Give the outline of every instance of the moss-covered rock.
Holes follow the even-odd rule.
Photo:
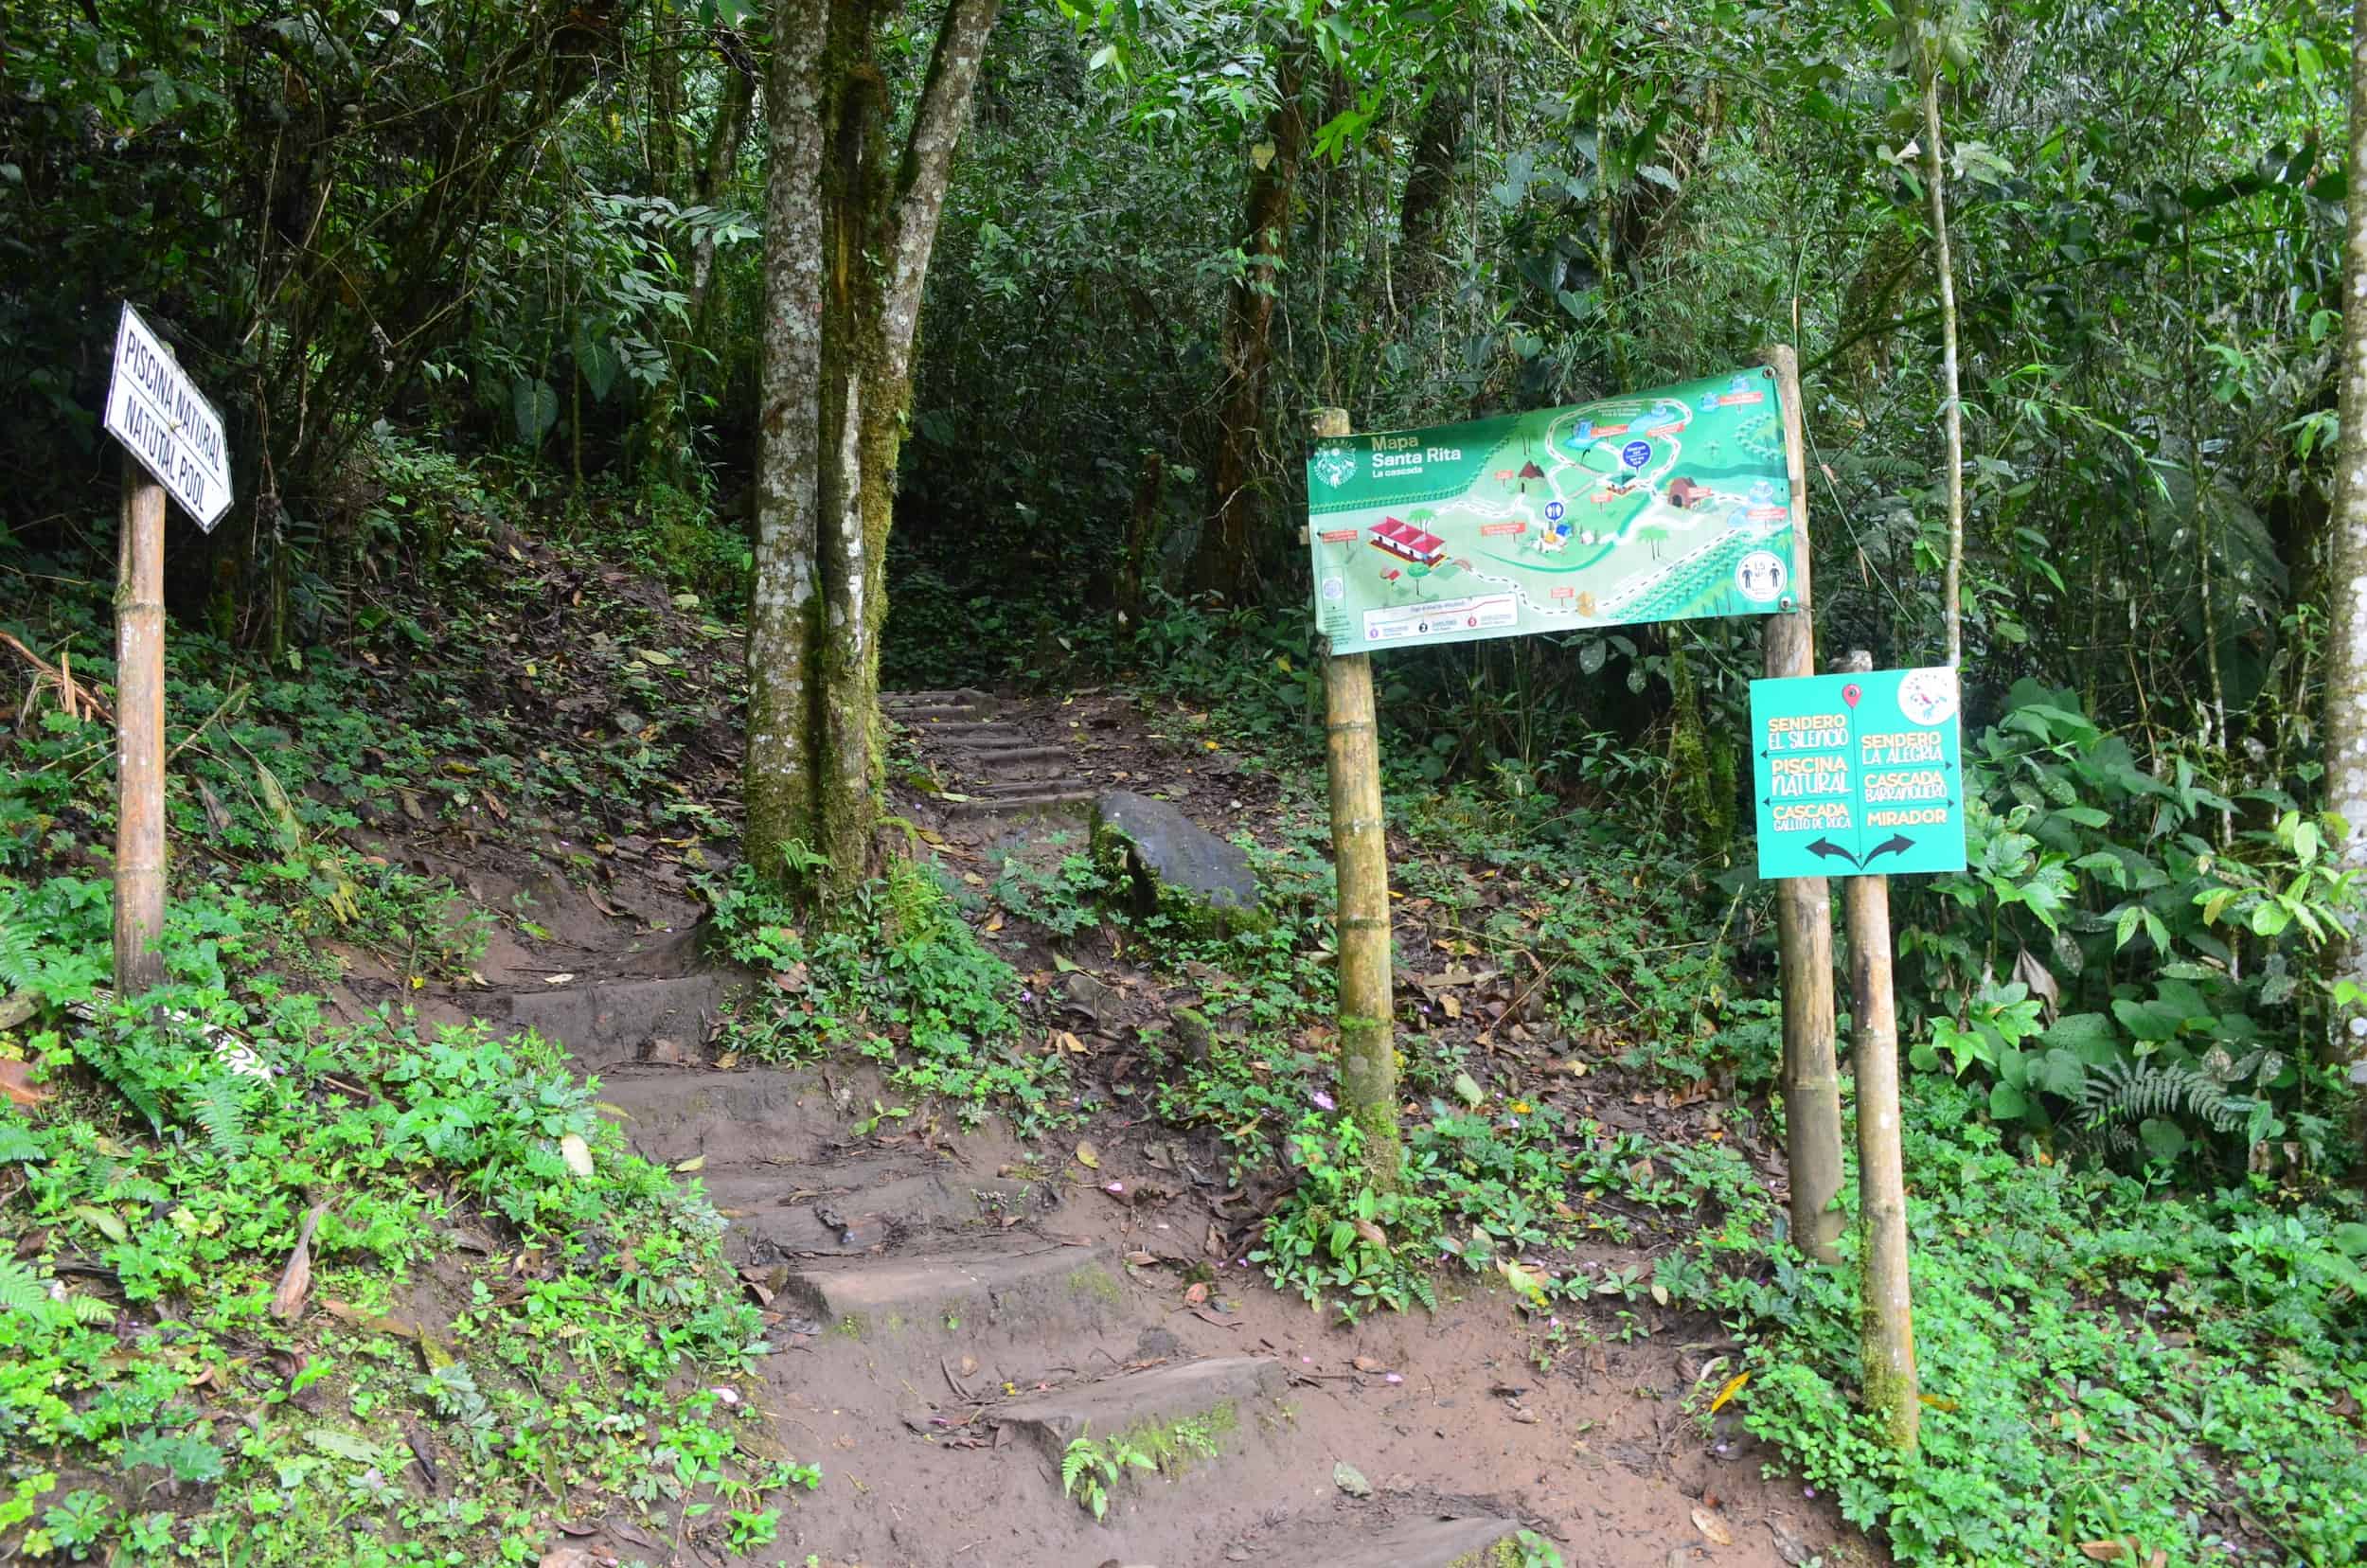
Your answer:
[[[1090,846],[1095,864],[1118,890],[1133,901],[1137,915],[1162,914],[1190,935],[1223,935],[1269,927],[1272,917],[1262,905],[1259,886],[1245,851],[1189,821],[1175,806],[1130,792],[1112,792],[1095,801]]]

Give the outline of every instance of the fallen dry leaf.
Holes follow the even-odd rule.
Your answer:
[[[38,1106],[51,1097],[50,1092],[34,1086],[29,1080],[29,1064],[16,1060],[0,1060],[0,1098],[26,1107]]]
[[[324,1202],[314,1205],[304,1217],[296,1241],[276,1286],[269,1309],[273,1318],[285,1322],[294,1321],[301,1316],[311,1284],[311,1241],[315,1229],[329,1203]]]
[[[1196,1307],[1203,1305],[1207,1300],[1210,1292],[1209,1286],[1204,1282],[1195,1282],[1185,1291],[1184,1299],[1187,1306]]]
[[[1090,1142],[1080,1142],[1076,1146],[1074,1156],[1077,1162],[1091,1169],[1098,1169],[1100,1163],[1097,1149]]]
[[[1706,1507],[1697,1506],[1691,1512],[1692,1522],[1702,1536],[1716,1545],[1724,1546],[1733,1544],[1733,1537],[1729,1528],[1717,1513]]]

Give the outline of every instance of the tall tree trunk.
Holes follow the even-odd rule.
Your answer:
[[[707,304],[715,290],[715,231],[708,227],[691,242],[686,270],[690,276],[690,300],[684,313],[689,328],[668,357],[665,383],[652,393],[636,440],[642,472],[684,490],[691,489],[691,451],[684,430],[683,404],[692,355],[707,339]],[[720,26],[716,30],[717,47],[724,57],[723,87],[716,99],[714,123],[707,128],[707,147],[691,180],[690,205],[712,207],[739,166],[739,145],[748,133],[748,111],[756,103],[756,76],[738,37]]]
[[[903,151],[891,170],[885,152],[886,80],[875,59],[882,0],[783,0],[775,19],[776,62],[771,96],[774,156],[767,235],[768,316],[760,439],[756,589],[750,638],[749,855],[770,875],[792,874],[823,897],[843,893],[869,875],[878,809],[877,703],[880,633],[884,620],[884,559],[921,296],[948,181],[999,0],[950,0]],[[798,864],[779,853],[791,842],[805,846]],[[792,494],[799,464],[811,480]]]
[[[1255,487],[1259,472],[1273,321],[1286,260],[1292,192],[1305,151],[1306,121],[1300,99],[1304,69],[1293,45],[1278,54],[1275,64],[1276,102],[1268,118],[1263,145],[1272,149],[1261,167],[1253,163],[1246,205],[1244,247],[1249,263],[1229,290],[1220,350],[1223,383],[1217,451],[1212,466],[1216,511],[1201,539],[1194,566],[1200,588],[1220,592],[1237,600],[1245,597],[1256,579],[1258,550],[1255,532]]]
[[[1445,280],[1445,262],[1438,248],[1453,192],[1453,175],[1468,111],[1468,96],[1460,83],[1435,85],[1416,122],[1411,164],[1400,205],[1395,307],[1407,314],[1418,310]]]
[[[1946,478],[1948,502],[1948,549],[1944,576],[1944,600],[1946,664],[1954,669],[1962,664],[1962,576],[1965,525],[1962,421],[1959,379],[1958,326],[1946,205],[1939,96],[1942,45],[1936,18],[1925,24],[1931,30],[1920,50],[1924,61],[1923,101],[1925,134],[1924,168],[1935,251],[1934,267],[1941,317]]]
[[[2359,191],[2346,201],[2345,266],[2347,277],[2340,400],[2340,443],[2330,526],[2329,593],[2331,628],[2326,653],[2324,748],[2327,805],[2348,822],[2350,830],[2338,854],[2348,868],[2367,868],[2367,191]],[[2367,170],[2367,0],[2355,0],[2348,168]],[[2353,1082],[2367,1082],[2367,1008],[2349,1008]],[[2367,988],[2367,924],[2355,931],[2341,963],[2342,978]]]
[[[732,69],[727,73],[695,193],[696,205],[713,206],[733,181],[755,97],[756,78],[752,70]],[[694,342],[703,335],[697,330],[703,325],[715,271],[716,242],[711,228],[694,241],[691,256],[688,314],[694,326]]]
[[[812,851],[818,835],[815,682],[820,604],[816,596],[823,345],[823,49],[831,0],[781,0],[774,14],[774,53],[768,94],[771,146],[765,242],[766,303],[759,400],[757,502],[748,649],[750,691],[745,749],[746,857],[762,876],[780,878],[794,868],[784,854],[792,844]]]

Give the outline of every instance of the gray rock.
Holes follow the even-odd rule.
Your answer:
[[[1103,794],[1095,801],[1092,827],[1093,856],[1108,874],[1130,881],[1143,912],[1160,911],[1194,929],[1225,932],[1266,924],[1259,887],[1245,851],[1192,823],[1173,805],[1124,791]]]
[[[1198,1065],[1206,1065],[1212,1058],[1214,1036],[1209,1020],[1198,1009],[1186,1007],[1177,1007],[1169,1014],[1170,1037],[1179,1052],[1187,1060]]]
[[[1359,1470],[1343,1461],[1335,1466],[1334,1480],[1340,1490],[1352,1498],[1361,1499],[1371,1497],[1373,1488],[1371,1485]]]

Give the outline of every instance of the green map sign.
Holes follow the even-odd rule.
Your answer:
[[[1309,537],[1319,627],[1340,652],[1701,616],[1772,613],[1792,607],[1795,539],[1784,421],[1774,372],[1759,367],[1649,392],[1439,428],[1321,439],[1308,459]]]
[[[1750,684],[1760,876],[1764,878],[1942,872],[1964,869],[1967,863],[1956,674],[1945,667],[1759,681]]]

